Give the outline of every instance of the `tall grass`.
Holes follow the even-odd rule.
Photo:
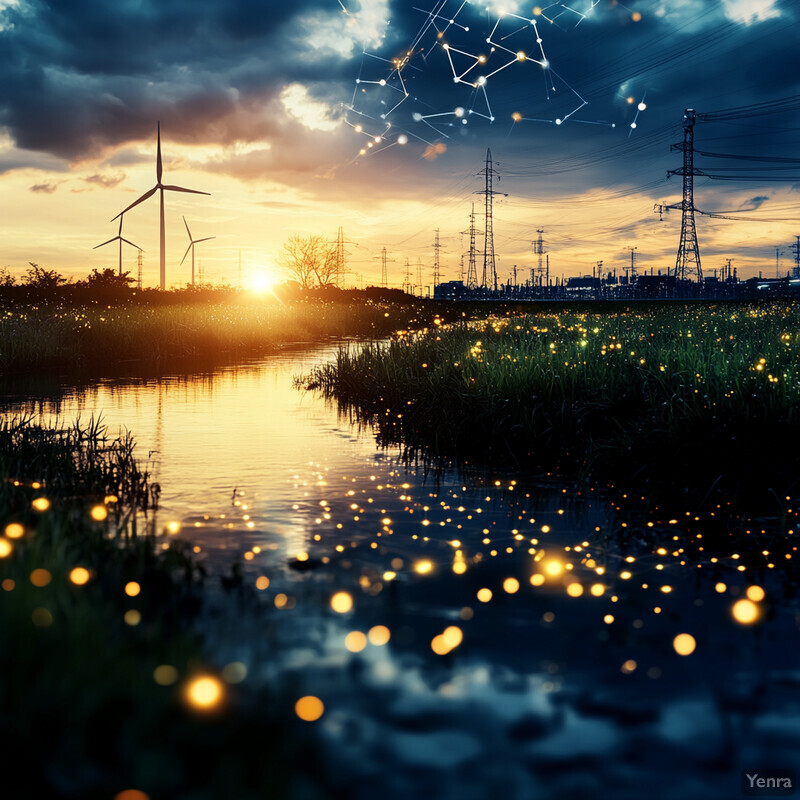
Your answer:
[[[348,336],[384,336],[398,329],[422,325],[432,320],[436,313],[434,306],[421,303],[398,304],[367,301],[359,304],[318,300],[281,302],[272,299],[264,302],[235,302],[215,304],[84,306],[76,307],[58,304],[13,306],[0,310],[0,374],[62,369],[102,372],[123,365],[138,364],[167,366],[194,361],[216,362],[265,353],[281,344]]]
[[[305,385],[320,388],[375,424],[383,441],[401,442],[430,456],[508,462],[532,468],[672,484],[704,493],[713,485],[735,492],[769,488],[786,494],[795,488],[800,440],[800,308],[793,305],[633,306],[608,313],[568,311],[499,318],[461,328],[435,329],[383,343],[342,347],[335,362],[314,371]]]
[[[182,700],[185,684],[195,673],[214,673],[194,620],[203,603],[203,573],[188,544],[174,539],[162,545],[147,528],[137,536],[131,535],[130,516],[152,506],[157,497],[146,473],[136,464],[132,440],[110,438],[98,423],[61,430],[41,429],[28,420],[11,420],[0,426],[0,619],[0,746],[4,798],[111,798],[126,789],[137,789],[152,797],[189,797],[193,798],[291,796],[290,745],[302,753],[296,738],[287,733],[292,701],[272,691],[227,688],[228,702],[216,713],[194,714]],[[177,683],[162,686],[153,678],[156,667],[174,667]],[[138,594],[124,590],[133,581],[140,589]],[[73,569],[86,570],[77,582]]]

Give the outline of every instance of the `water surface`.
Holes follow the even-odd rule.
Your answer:
[[[63,387],[54,398],[5,398],[12,411],[31,409],[69,421],[101,414],[110,433],[129,428],[162,491],[157,529],[191,540],[210,569],[215,612],[202,623],[219,665],[242,662],[251,681],[293,682],[297,690],[323,698],[327,711],[317,725],[326,758],[318,767],[349,796],[527,797],[721,797],[739,795],[740,768],[792,767],[800,747],[800,657],[797,600],[783,572],[763,566],[740,571],[741,558],[688,558],[681,547],[690,534],[684,520],[663,520],[637,531],[627,526],[606,498],[514,472],[434,471],[405,463],[398,448],[376,449],[374,436],[317,395],[295,389],[294,378],[335,355],[336,345],[287,349],[265,360],[202,375],[99,381],[85,388]],[[731,610],[752,585],[763,586],[767,597],[755,604],[763,622],[753,627],[737,624]],[[686,657],[675,652],[674,638],[690,633],[697,649]],[[337,614],[330,600],[344,591],[353,608]]]

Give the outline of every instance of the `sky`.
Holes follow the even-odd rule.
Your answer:
[[[695,166],[711,176],[695,178],[696,208],[738,218],[696,217],[703,272],[710,275],[730,257],[742,278],[792,267],[792,245],[800,231],[800,160],[797,149],[800,115],[796,101],[723,120],[716,112],[800,96],[799,0],[577,0],[536,7],[527,0],[468,2],[461,0],[261,0],[0,0],[0,265],[19,277],[31,261],[73,277],[118,264],[117,244],[91,249],[119,233],[113,216],[155,185],[156,125],[161,124],[165,182],[211,194],[167,193],[167,283],[181,286],[191,278],[184,215],[195,238],[216,237],[196,247],[205,280],[235,282],[265,275],[283,278],[277,259],[287,238],[319,234],[334,242],[341,227],[347,245],[347,285],[378,283],[385,246],[390,285],[401,285],[408,259],[414,284],[420,262],[423,285],[431,282],[435,228],[440,230],[442,279],[459,278],[474,201],[479,251],[484,245],[483,167],[490,147],[496,192],[492,220],[500,281],[517,266],[520,281],[538,261],[531,245],[541,229],[552,277],[589,274],[600,260],[604,270],[628,266],[634,247],[639,270],[674,267],[681,211],[653,212],[681,200],[681,178],[666,173],[681,166],[681,153],[669,149],[683,138],[683,109],[696,108],[695,148],[702,153],[757,156],[756,162],[696,155]],[[143,249],[143,281],[148,286],[158,282],[158,205],[156,196],[125,215],[122,235]],[[137,249],[125,246],[123,268],[137,274]]]

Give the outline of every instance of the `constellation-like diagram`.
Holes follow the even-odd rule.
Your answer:
[[[555,70],[547,56],[540,26],[543,21],[569,33],[584,21],[601,0],[584,0],[590,4],[581,11],[562,1],[534,8],[531,17],[518,14],[514,0],[498,0],[479,3],[474,0],[437,0],[432,9],[412,8],[425,17],[415,36],[401,53],[389,59],[365,50],[350,103],[343,104],[345,122],[364,138],[361,155],[408,143],[411,137],[430,146],[452,137],[455,129],[468,125],[473,118],[490,124],[509,116],[513,126],[524,121],[560,125],[568,121],[615,127],[614,123],[576,117],[589,102]],[[535,113],[542,98],[554,112],[552,117]],[[502,113],[493,107],[494,86],[501,88]],[[541,75],[542,90],[532,88],[538,80],[533,70]],[[631,130],[636,127],[636,119],[645,106],[640,102]],[[453,100],[451,107],[441,108],[442,98]],[[442,80],[449,80],[452,90],[442,90]],[[352,14],[341,0],[337,0],[345,14]],[[508,108],[509,102],[519,105],[513,111]],[[515,80],[506,80],[514,72]]]

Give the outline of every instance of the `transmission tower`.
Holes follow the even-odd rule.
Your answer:
[[[383,246],[381,256],[381,284],[383,288],[387,288],[388,282],[387,257],[387,248]]]
[[[335,284],[338,288],[340,286],[341,276],[345,275],[345,256],[343,227],[339,226],[335,249]]]
[[[405,275],[403,285],[403,291],[410,294],[411,284],[411,272],[410,263],[408,258],[406,258],[405,265]]]
[[[543,258],[544,254],[543,243],[543,229],[537,229],[538,237],[536,241],[532,243],[534,250],[534,254],[538,255],[538,270],[537,268],[538,284],[541,286],[543,282],[544,270]]]
[[[683,151],[683,167],[668,171],[668,175],[681,175],[683,179],[683,194],[681,202],[667,207],[681,209],[682,217],[680,241],[676,259],[675,276],[680,280],[686,280],[694,276],[698,282],[702,282],[702,271],[694,215],[695,210],[693,191],[693,177],[705,174],[694,168],[693,159],[694,152],[693,145],[696,114],[695,109],[686,109],[683,118],[684,141],[671,146],[671,151]]]
[[[422,266],[421,259],[422,258],[418,257],[416,268],[416,278],[417,282],[416,285],[419,289],[420,295],[421,297],[423,293],[422,290]]]
[[[138,249],[137,266],[137,287],[140,291],[142,288],[143,266],[143,251],[140,249]]]
[[[495,173],[492,160],[491,150],[487,148],[485,167],[479,174],[485,177],[485,189],[476,193],[484,196],[485,202],[484,256],[481,286],[485,288],[489,288],[487,281],[491,281],[493,290],[497,292],[498,284],[493,234],[493,198],[495,194],[504,194],[493,190],[493,181]]]
[[[440,282],[440,228],[435,229],[434,252],[433,283],[435,288]]]
[[[468,267],[467,273],[466,286],[469,290],[478,288],[476,257],[476,240],[475,217],[474,202],[470,214],[470,226],[468,231],[470,239]]]

